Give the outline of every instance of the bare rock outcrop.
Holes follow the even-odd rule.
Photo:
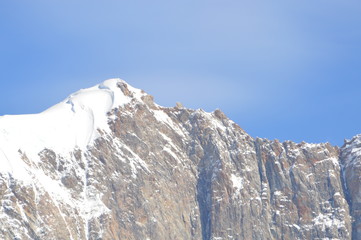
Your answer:
[[[10,173],[0,172],[0,239],[201,239],[205,240],[246,239],[361,239],[361,193],[360,189],[361,165],[361,136],[356,137],[348,142],[340,149],[327,143],[315,144],[273,141],[252,137],[218,110],[212,113],[196,110],[187,109],[179,105],[173,108],[165,108],[155,104],[152,97],[144,93],[138,99],[132,87],[121,81],[113,91],[121,91],[129,100],[124,104],[111,109],[107,114],[109,130],[97,129],[98,137],[85,148],[76,148],[66,154],[45,147],[36,158],[30,158],[22,148],[18,154],[26,166],[26,170],[30,177],[26,180],[16,178]]]

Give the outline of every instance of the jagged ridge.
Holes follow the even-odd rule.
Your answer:
[[[0,118],[0,164],[5,167],[0,168],[0,239],[7,239],[274,239],[359,238],[359,204],[360,194],[358,180],[360,175],[360,136],[356,137],[340,149],[329,144],[314,144],[272,141],[265,139],[254,139],[217,109],[212,113],[180,107],[164,108],[154,103],[151,96],[118,79],[112,79],[96,86],[73,94],[61,103],[40,114],[24,116],[6,116]]]

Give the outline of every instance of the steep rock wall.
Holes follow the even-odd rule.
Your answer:
[[[98,130],[98,138],[85,149],[75,148],[66,155],[45,147],[36,158],[29,158],[24,150],[19,149],[18,153],[32,179],[26,181],[16,178],[10,173],[0,172],[0,239],[219,239],[358,239],[360,235],[360,210],[359,164],[360,157],[358,137],[354,139],[340,150],[328,144],[315,144],[272,141],[258,138],[254,139],[218,110],[208,114],[201,110],[186,109],[181,106],[166,108],[158,106],[150,95],[144,94],[139,98],[125,82],[119,81],[114,91],[119,91],[130,100],[125,104],[112,109],[107,116],[110,131]]]

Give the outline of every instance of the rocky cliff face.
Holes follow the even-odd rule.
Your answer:
[[[164,108],[154,103],[152,97],[120,80],[111,80],[92,88],[90,96],[89,91],[77,93],[71,96],[59,106],[71,117],[47,128],[42,123],[39,128],[51,129],[39,135],[35,127],[33,136],[26,131],[12,130],[7,116],[0,118],[0,162],[4,167],[0,171],[0,239],[201,239],[205,240],[238,239],[361,239],[361,194],[359,181],[361,174],[361,136],[357,136],[340,149],[329,144],[315,144],[272,141],[258,138],[254,139],[217,109],[212,113],[184,108],[180,105],[173,108]],[[101,113],[98,101],[102,100],[111,101],[102,117],[94,116]],[[31,118],[42,119],[54,119],[47,111]],[[61,125],[70,126],[76,120],[81,125],[57,132]],[[89,123],[91,127],[84,131],[78,130]],[[29,118],[19,121],[25,126]],[[21,136],[20,140],[13,140],[12,136]],[[88,97],[93,100],[92,104],[87,104]],[[62,142],[52,140],[63,137]],[[110,97],[103,97],[106,92]],[[80,134],[73,135],[74,130]],[[79,117],[79,111],[84,114]]]
[[[352,232],[352,239],[361,239],[361,187],[360,183],[361,175],[361,135],[357,135],[351,140],[345,141],[345,143],[341,150],[340,161],[341,159],[341,178],[343,182],[345,194],[348,200],[350,211],[351,216],[353,217]]]

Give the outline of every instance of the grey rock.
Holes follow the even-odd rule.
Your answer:
[[[218,110],[212,113],[196,110],[187,109],[179,105],[173,108],[165,108],[154,104],[152,96],[148,95],[137,101],[127,84],[122,82],[117,86],[126,96],[134,98],[131,102],[108,113],[110,134],[99,130],[100,137],[85,151],[75,148],[67,159],[50,149],[45,149],[39,153],[41,163],[30,159],[20,150],[24,162],[40,171],[51,179],[63,195],[57,196],[49,189],[44,189],[36,182],[25,184],[9,175],[0,174],[0,239],[201,239],[205,240],[236,239],[361,239],[361,135],[347,142],[341,149],[327,143],[315,144],[274,141],[252,137]]]

